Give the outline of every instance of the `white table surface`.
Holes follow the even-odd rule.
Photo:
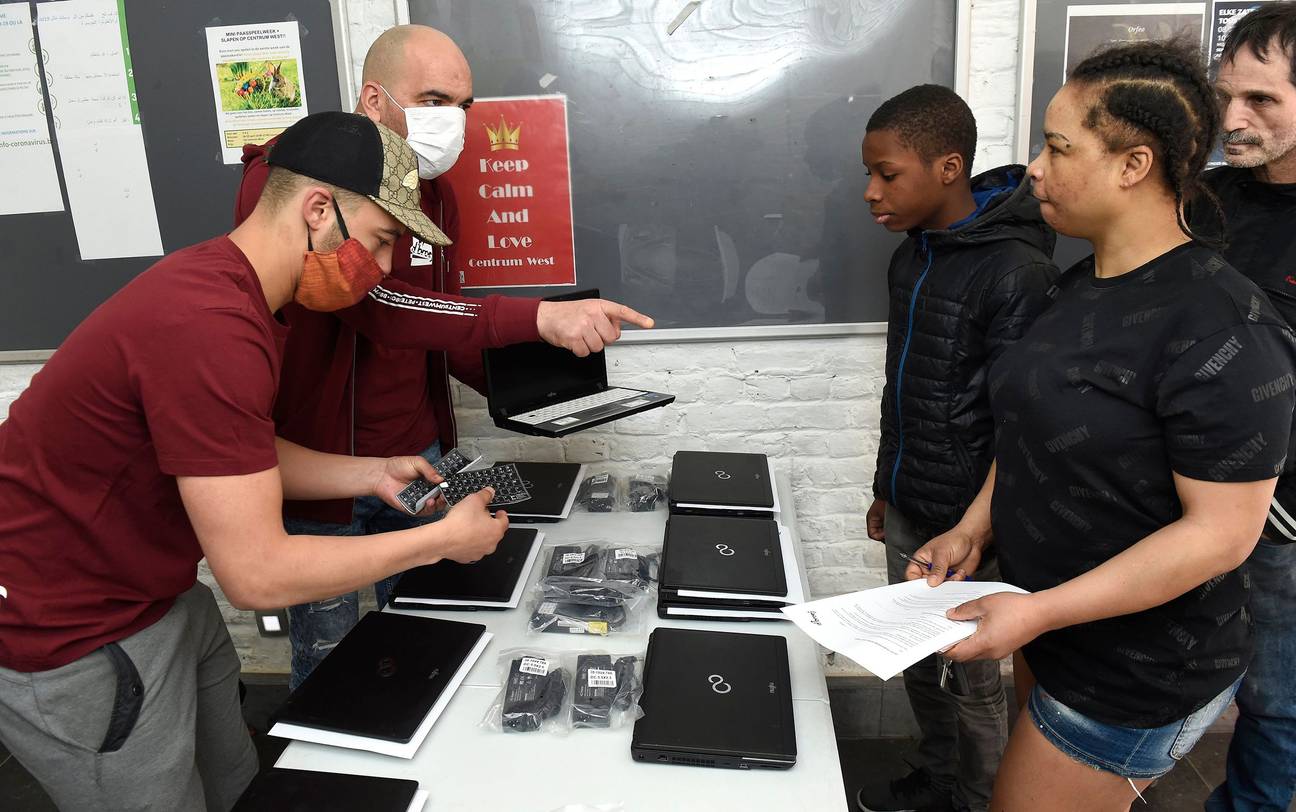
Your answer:
[[[517,610],[450,612],[396,610],[402,613],[482,623],[496,635],[412,760],[293,741],[276,764],[280,767],[416,779],[432,794],[426,810],[519,810],[545,812],[567,804],[623,802],[625,810],[773,810],[841,808],[845,796],[825,682],[814,643],[787,621],[717,621],[658,619],[655,605],[644,605],[645,633],[606,636],[527,633],[529,591]],[[478,726],[502,685],[497,663],[499,652],[513,647],[534,647],[556,651],[602,650],[614,654],[642,653],[647,647],[647,630],[660,626],[779,635],[787,638],[799,762],[791,770],[732,770],[638,763],[630,757],[631,726],[616,730],[575,730],[568,735],[496,733]],[[545,543],[598,540],[660,547],[667,513],[661,510],[650,513],[573,514],[567,521],[535,526],[545,533]],[[776,480],[784,512],[779,520],[791,530],[804,586],[806,573],[786,478]],[[538,579],[547,557],[543,551],[530,578]]]

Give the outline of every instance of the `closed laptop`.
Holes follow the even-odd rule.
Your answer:
[[[324,809],[336,812],[407,812],[418,789],[418,782],[413,780],[321,772],[308,770],[269,768],[257,775],[234,806],[233,812],[319,812]]]
[[[662,589],[689,590],[762,595],[786,595],[788,591],[777,524],[771,519],[724,516],[692,515],[674,515],[668,520],[665,535],[660,580]]]
[[[361,619],[274,714],[272,721],[395,742],[409,742],[423,720],[464,663],[485,631],[485,625],[372,611]]]
[[[677,451],[673,459],[670,487],[670,505],[673,512],[722,513],[754,515],[775,513],[775,499],[768,458],[765,454],[723,452]]]
[[[509,601],[520,578],[524,577],[524,567],[536,542],[538,531],[534,529],[509,527],[494,553],[473,564],[462,564],[445,558],[434,564],[412,568],[403,574],[392,591],[392,602],[397,603],[412,599],[430,607],[438,600],[503,604]]]
[[[714,767],[787,769],[795,764],[797,754],[786,641],[780,636],[702,631],[662,627],[651,633],[644,675],[644,692],[640,702],[645,715],[635,723],[631,753],[637,761]]]

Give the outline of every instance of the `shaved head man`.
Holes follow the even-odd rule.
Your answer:
[[[280,435],[310,449],[369,456],[381,449],[401,451],[383,456],[420,455],[433,463],[457,444],[448,375],[482,392],[481,349],[541,339],[584,356],[618,339],[623,321],[650,328],[652,320],[616,303],[600,300],[558,302],[494,295],[478,298],[461,295],[453,245],[459,228],[453,191],[438,178],[459,158],[473,92],[471,69],[462,51],[446,34],[427,26],[405,25],[387,30],[375,40],[366,55],[355,111],[405,137],[417,157],[422,210],[440,230],[429,238],[405,235],[392,244],[392,274],[357,306],[334,313],[313,313],[288,304],[284,313],[293,327],[285,347],[282,381],[274,410]],[[406,528],[430,520],[408,516],[372,498],[321,503],[285,503],[285,527],[294,534],[349,536]],[[354,593],[289,609],[293,652],[291,686],[295,688],[358,620],[358,597]],[[273,143],[244,149],[244,175],[235,217],[239,222],[252,210],[266,180],[266,154],[273,156]],[[379,604],[384,603],[396,578],[375,584]]]
[[[472,104],[472,75],[466,57],[450,37],[435,29],[419,25],[404,25],[389,29],[377,38],[366,55],[356,111],[387,126],[403,136],[407,136],[403,108],[418,106],[449,106],[467,110]]]

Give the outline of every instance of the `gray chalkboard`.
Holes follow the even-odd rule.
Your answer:
[[[230,230],[241,167],[222,164],[207,59],[205,27],[293,20],[299,21],[309,108],[314,111],[340,109],[340,94],[332,12],[328,0],[223,0],[218,5],[181,0],[126,0],[125,6],[144,141],[164,251],[169,252]],[[0,216],[0,351],[17,352],[55,349],[85,316],[157,259],[143,258],[81,261],[70,212]]]
[[[666,28],[686,3],[609,0],[409,0],[410,20],[443,29],[462,46],[471,63],[477,97],[562,93],[568,97],[577,281],[654,315],[662,328],[886,321],[886,264],[899,239],[875,225],[867,215],[859,147],[868,118],[883,100],[914,84],[932,82],[954,86],[955,1],[951,0],[866,0],[854,3],[759,0],[704,2],[669,36]]]

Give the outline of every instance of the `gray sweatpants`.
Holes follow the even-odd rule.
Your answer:
[[[258,770],[257,756],[241,714],[238,693],[239,660],[210,589],[200,583],[178,597],[170,611],[150,627],[57,669],[27,674],[0,668],[0,741],[39,781],[60,809],[71,812],[121,810],[229,810]]]
[[[1008,737],[1006,698],[1002,685],[998,661],[988,660],[963,663],[970,690],[967,696],[956,696],[939,687],[940,668],[937,656],[933,655],[920,661],[903,672],[905,688],[921,734],[919,754],[935,785],[951,789],[956,805],[963,805],[974,812],[981,812],[987,808],[995,777]],[[894,553],[896,549],[911,555],[931,538],[921,533],[899,512],[888,504],[884,524],[889,584],[902,582],[908,562]],[[972,575],[973,580],[999,580],[998,563],[992,562]]]

